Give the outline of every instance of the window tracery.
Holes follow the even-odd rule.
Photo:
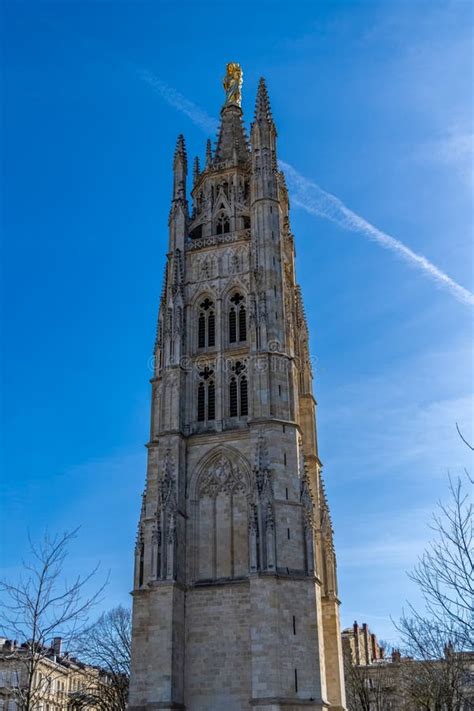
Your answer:
[[[246,313],[245,298],[239,293],[235,293],[230,300],[231,304],[229,311],[229,344],[245,342],[247,339],[247,326]]]
[[[248,415],[248,388],[247,367],[245,361],[237,361],[231,368],[232,374],[229,383],[229,417],[244,417]]]
[[[197,390],[197,418],[198,422],[210,422],[215,420],[215,391],[214,370],[207,365],[199,374],[200,380]]]
[[[219,235],[225,234],[230,232],[230,222],[229,218],[227,214],[223,212],[220,212],[217,218],[216,225],[216,234]]]
[[[213,347],[215,346],[215,312],[214,303],[207,297],[199,304],[198,327],[198,348]]]

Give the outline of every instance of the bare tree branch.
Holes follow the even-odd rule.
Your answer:
[[[131,648],[131,613],[129,609],[119,606],[101,615],[95,623],[83,631],[76,643],[77,654],[89,663],[99,667],[105,671],[110,681],[106,696],[104,695],[100,709],[106,711],[125,711],[127,703],[130,672]]]
[[[95,592],[87,593],[87,587],[97,572],[97,568],[85,576],[77,576],[71,584],[63,578],[65,561],[70,543],[76,538],[78,529],[51,537],[47,532],[39,545],[30,540],[31,561],[23,564],[23,572],[16,583],[0,580],[0,628],[5,636],[26,642],[19,659],[22,665],[21,682],[16,691],[19,703],[24,711],[31,711],[37,704],[42,692],[35,682],[35,675],[43,660],[51,654],[50,646],[52,638],[59,637],[68,642],[86,625],[90,612],[100,600],[107,582],[106,580]]]
[[[473,451],[474,451],[474,447],[465,439],[461,432],[457,422],[455,423],[458,434],[461,439],[466,445],[468,447]]]

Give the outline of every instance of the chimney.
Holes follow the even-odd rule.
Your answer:
[[[401,654],[399,650],[393,650],[392,655],[392,662],[397,663],[399,663],[401,660]]]
[[[365,664],[370,664],[371,660],[370,657],[369,634],[368,624],[364,622],[362,626],[363,630],[364,645],[365,657]]]
[[[353,625],[354,640],[355,650],[355,662],[357,666],[361,663],[360,652],[360,646],[359,627],[357,621],[355,621]]]
[[[57,658],[61,656],[62,644],[62,638],[60,637],[55,637],[53,640],[53,646],[52,644],[54,654]]]
[[[371,648],[372,660],[377,660],[378,656],[378,648],[376,636],[373,632],[370,636],[371,640]]]

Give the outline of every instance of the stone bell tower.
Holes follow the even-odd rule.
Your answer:
[[[289,202],[284,176],[277,168],[276,133],[264,80],[260,81],[249,141],[242,120],[241,97],[242,71],[238,64],[230,63],[224,82],[226,96],[215,150],[208,140],[204,168],[194,159],[190,209],[186,193],[187,161],[184,139],[179,136],[174,157],[173,197],[169,219],[169,244],[157,328],[147,475],[135,552],[130,710],[244,711],[256,707],[262,711],[344,709],[345,703],[333,534],[317,450],[315,410],[307,328],[300,289],[295,280],[294,241],[289,222]]]

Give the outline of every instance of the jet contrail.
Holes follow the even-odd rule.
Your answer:
[[[150,85],[156,93],[170,105],[182,113],[186,115],[189,119],[206,133],[214,133],[218,130],[219,122],[210,116],[203,110],[149,71],[144,69],[140,69],[137,74],[142,80]]]
[[[298,173],[289,163],[279,160],[279,166],[285,173],[293,204],[314,215],[328,219],[346,230],[360,234],[376,242],[381,246],[395,253],[413,267],[416,267],[448,291],[459,301],[474,306],[474,294],[460,285],[433,264],[425,257],[416,253],[395,238],[380,230],[348,208],[339,198],[325,191],[315,183]],[[192,122],[208,134],[217,131],[219,123],[198,106],[146,69],[139,69],[137,73],[142,80],[151,86],[156,93],[171,106],[187,116]]]
[[[325,191],[316,184],[300,174],[289,164],[280,160],[278,165],[285,173],[294,204],[311,214],[323,217],[337,224],[344,229],[361,234],[396,254],[411,265],[418,268],[447,290],[460,301],[467,304],[474,305],[474,294],[460,285],[433,264],[424,256],[414,252],[400,241],[386,233],[380,230],[345,206],[339,198]]]

